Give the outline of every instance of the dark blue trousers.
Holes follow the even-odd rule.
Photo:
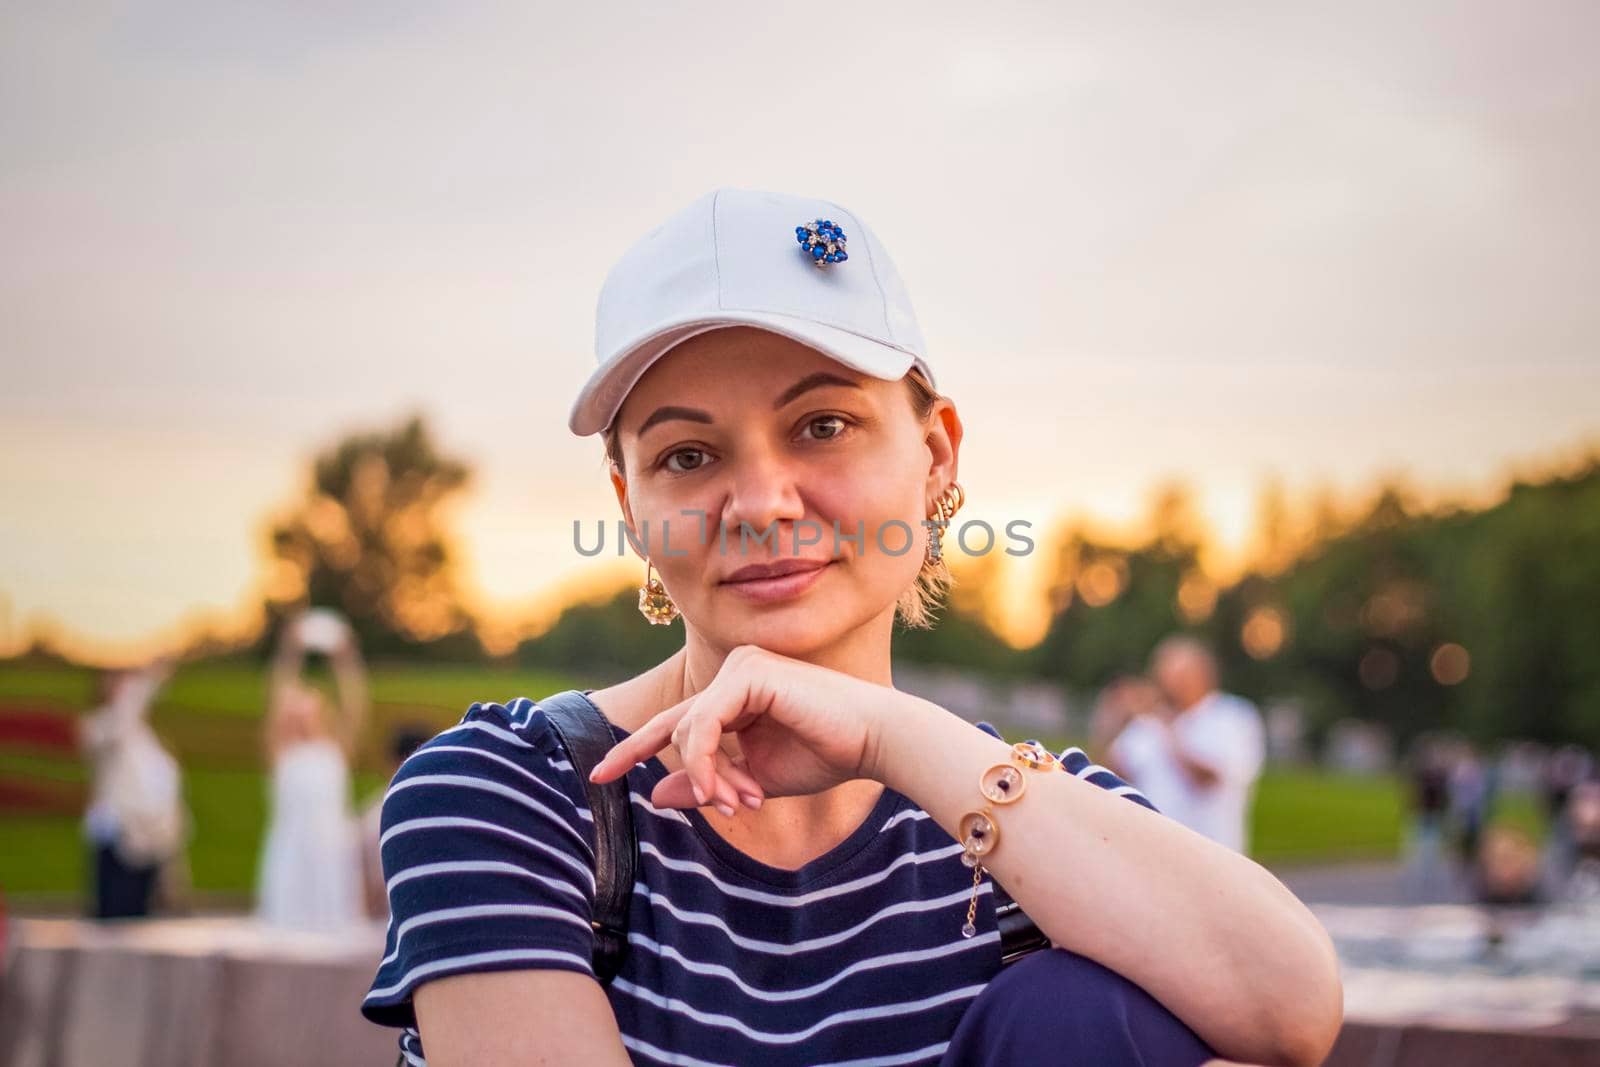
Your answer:
[[[1062,948],[1039,949],[1003,968],[965,1012],[939,1067],[1035,1067],[1042,1064],[1094,1067],[1197,1067],[1215,1056],[1211,1049],[1187,1026],[1139,986],[1090,959]]]
[[[132,867],[123,862],[110,843],[99,843],[94,852],[94,884],[93,915],[97,918],[123,918],[148,916],[159,867],[155,865]]]

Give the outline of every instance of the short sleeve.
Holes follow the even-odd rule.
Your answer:
[[[1143,793],[1107,768],[1093,762],[1081,748],[1073,746],[1065,749],[1057,754],[1065,770],[1093,784],[1155,811],[1160,811]],[[978,727],[998,738],[1005,740],[997,728],[987,722],[978,722]]]
[[[416,1027],[411,995],[425,981],[465,972],[539,968],[571,970],[593,976],[594,831],[585,790],[537,703],[522,698],[506,704],[473,704],[457,725],[431,738],[400,766],[382,799],[379,847],[390,910],[384,954],[361,1009],[366,1018],[383,1026]]]

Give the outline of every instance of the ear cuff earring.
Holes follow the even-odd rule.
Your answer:
[[[942,538],[951,519],[963,505],[965,500],[964,491],[958,482],[952,482],[951,486],[936,500],[935,510],[938,517],[932,520],[926,554],[927,562],[931,564],[939,564],[943,558]]]

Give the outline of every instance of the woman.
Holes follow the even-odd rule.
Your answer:
[[[338,931],[364,917],[358,831],[350,800],[350,765],[366,704],[366,689],[360,655],[348,626],[331,614],[308,612],[287,623],[271,670],[265,742],[271,772],[269,822],[259,864],[257,913],[264,922],[307,930]],[[339,692],[341,712],[337,725],[330,723],[324,694],[299,680],[302,659],[309,648],[330,653]]]
[[[1341,1020],[1340,985],[1331,941],[1307,910],[1263,868],[1156,813],[1142,797],[1079,752],[1015,763],[1011,744],[892,684],[890,637],[895,618],[920,626],[949,577],[935,530],[962,502],[955,474],[964,429],[951,400],[936,393],[906,292],[885,252],[858,218],[833,203],[727,188],[706,195],[642,239],[609,273],[598,308],[600,367],[574,404],[569,427],[580,436],[604,431],[613,487],[635,545],[648,559],[640,606],[651,622],[684,620],[684,648],[640,677],[584,694],[608,717],[618,742],[593,779],[627,778],[641,845],[623,969],[603,987],[590,964],[593,825],[584,790],[536,701],[480,704],[412,756],[393,779],[383,809],[383,858],[392,908],[387,950],[362,1009],[370,1020],[400,1027],[403,1057],[413,1064],[998,1064],[1003,1063],[1198,1064],[1219,1056],[1265,1063],[1320,1063]],[[1001,970],[993,883],[1003,885],[1054,943]]]

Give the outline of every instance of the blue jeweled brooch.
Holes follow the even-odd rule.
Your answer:
[[[845,232],[839,226],[830,220],[820,218],[795,228],[795,235],[803,250],[811,256],[814,263],[818,268],[847,260]]]

